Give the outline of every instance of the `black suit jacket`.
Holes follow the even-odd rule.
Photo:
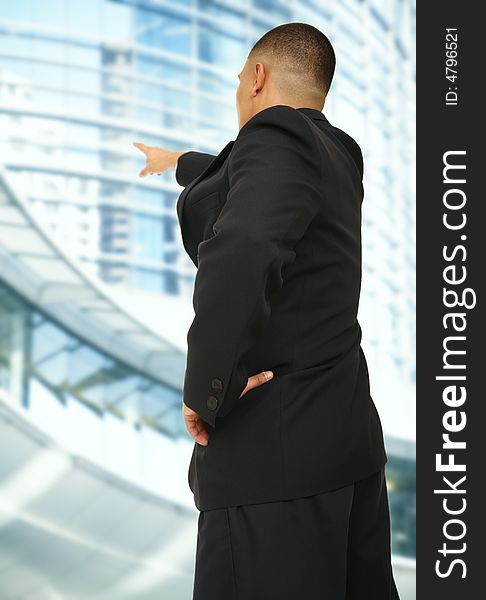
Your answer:
[[[387,461],[380,419],[370,394],[369,375],[361,344],[361,330],[357,317],[361,280],[361,219],[363,160],[359,145],[316,109],[274,105],[255,114],[217,156],[191,151],[182,154],[178,161],[175,180],[184,187],[176,205],[184,247],[197,268],[193,300],[195,316],[187,334],[188,352],[182,399],[208,423],[209,445],[195,443],[187,477],[198,510],[295,498],[319,493],[352,483],[380,469]],[[273,379],[239,397],[250,375],[272,369]]]

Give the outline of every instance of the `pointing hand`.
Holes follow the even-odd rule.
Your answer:
[[[168,150],[154,146],[148,146],[139,142],[133,142],[133,145],[144,153],[146,157],[146,167],[140,171],[139,176],[143,177],[148,174],[152,174],[157,173],[158,176],[163,172],[176,167],[178,157],[183,153]]]

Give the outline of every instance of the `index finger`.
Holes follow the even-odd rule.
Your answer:
[[[133,145],[145,153],[147,152],[149,148],[144,144],[139,142],[135,142],[134,140]]]

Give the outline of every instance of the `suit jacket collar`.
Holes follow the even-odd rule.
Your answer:
[[[296,109],[300,111],[313,119],[325,121],[326,123],[331,124],[322,112],[316,109],[308,107],[301,107]]]
[[[296,109],[304,114],[310,118],[316,120],[320,120],[330,125],[330,123],[328,120],[320,110],[308,107],[301,107]],[[285,106],[289,107],[289,105],[274,105],[266,108],[256,113],[251,117],[247,121],[239,130],[237,137],[237,139],[246,131],[247,127],[252,120],[257,117],[260,113],[276,106]]]

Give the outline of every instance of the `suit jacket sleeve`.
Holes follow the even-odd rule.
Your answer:
[[[237,403],[251,373],[246,372],[241,359],[262,332],[271,314],[271,298],[284,284],[285,270],[297,257],[294,248],[319,210],[320,200],[321,162],[313,132],[298,112],[289,106],[277,105],[259,112],[241,128],[228,159],[229,190],[225,204],[213,226],[214,235],[198,244],[199,258],[193,297],[195,316],[187,334],[188,350],[183,392],[184,402],[212,426],[216,426],[216,417],[226,416]]]
[[[201,152],[191,151],[187,151],[178,157],[175,173],[175,178],[178,184],[185,187],[194,179],[202,173],[215,157],[215,155]]]

